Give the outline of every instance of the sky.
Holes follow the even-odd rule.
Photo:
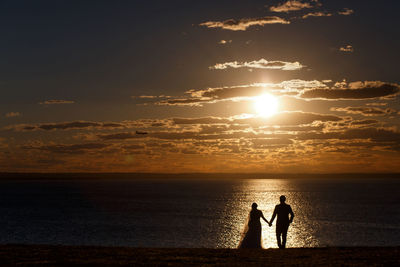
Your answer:
[[[398,72],[400,57],[400,34],[399,1],[280,0],[124,1],[42,1],[6,0],[0,2],[0,55],[0,172],[146,172],[179,173],[185,172],[270,173],[400,172],[400,80]]]

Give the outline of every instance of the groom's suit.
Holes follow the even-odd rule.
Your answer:
[[[287,233],[289,225],[293,220],[294,214],[290,206],[285,203],[281,203],[275,207],[273,215],[271,219],[271,225],[276,216],[277,216],[276,230],[276,234],[278,246],[280,248],[285,248],[286,245]],[[289,219],[289,214],[291,215]],[[282,237],[282,242],[281,239],[281,235]]]

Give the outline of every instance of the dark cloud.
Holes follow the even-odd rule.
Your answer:
[[[143,138],[147,136],[148,135],[138,135],[134,132],[124,132],[122,133],[105,134],[101,134],[97,135],[100,139],[105,140],[121,140],[139,138]]]
[[[348,114],[359,114],[365,116],[379,116],[396,114],[398,112],[397,111],[391,108],[381,109],[383,108],[369,107],[345,107],[343,108],[335,107],[330,109],[333,111],[345,112]]]
[[[298,80],[289,80],[278,83],[258,83],[245,85],[225,87],[209,88],[201,90],[192,90],[185,92],[191,97],[178,99],[170,99],[163,102],[158,102],[158,104],[179,105],[201,105],[205,103],[213,103],[230,100],[239,101],[250,100],[265,93],[269,93],[278,96],[289,96],[306,99],[335,100],[351,100],[374,99],[389,99],[400,93],[400,86],[397,84],[378,81],[361,81],[349,83],[345,81],[335,83],[334,86],[329,87],[323,82],[314,80],[310,81]]]
[[[268,93],[279,96],[296,96],[305,89],[324,88],[328,87],[325,83],[315,80],[308,81],[297,79],[276,83],[257,83],[244,85],[221,87],[202,89],[204,90],[190,90],[185,93],[189,95],[187,98],[171,99],[160,101],[154,103],[161,105],[200,106],[205,103],[215,103],[220,101],[233,100],[237,101],[243,99],[247,100],[251,97],[255,97],[263,94],[264,93]]]
[[[229,130],[229,126],[225,125],[202,125],[200,128],[199,134],[213,134],[225,132]]]
[[[124,132],[113,134],[101,134],[97,135],[99,139],[106,140],[123,140],[144,138],[166,140],[209,140],[222,139],[220,140],[229,139],[252,138],[262,138],[271,137],[273,134],[268,134],[249,132],[240,131],[228,133],[208,134],[202,134],[198,131],[189,131],[185,132],[152,132],[145,136],[140,135],[136,135],[130,132]]]
[[[200,118],[174,118],[171,120],[175,123],[173,124],[218,124],[229,123],[230,121],[230,120],[225,118],[211,117],[202,117]]]
[[[83,144],[76,144],[68,145],[64,144],[48,145],[42,145],[36,146],[34,145],[22,146],[23,149],[34,149],[51,152],[54,153],[75,154],[82,154],[91,151],[101,150],[110,146],[109,144],[99,143],[87,143]]]
[[[139,144],[141,145],[137,144],[132,144],[128,145],[125,145],[121,147],[128,150],[138,150],[146,148],[144,147],[146,146]]]
[[[372,119],[368,120],[356,120],[351,122],[351,125],[367,125],[376,124],[380,122],[376,120],[371,120]]]
[[[62,104],[73,104],[76,102],[69,100],[56,100],[52,99],[54,100],[48,100],[38,103],[42,105],[47,105]]]
[[[312,113],[302,112],[282,112],[268,118],[261,118],[259,117],[253,118],[237,119],[232,122],[236,123],[247,124],[254,126],[255,125],[261,126],[259,125],[274,125],[279,126],[284,125],[282,126],[293,125],[293,126],[300,125],[305,125],[310,124],[316,122],[335,122],[343,120],[343,118],[335,115],[325,114]]]
[[[293,141],[291,139],[277,138],[265,138],[263,139],[253,139],[250,141],[254,144],[253,145],[260,147],[260,146],[271,145],[288,145],[293,144]]]
[[[45,130],[51,130],[62,129],[60,130],[73,129],[85,128],[94,127],[99,127],[103,125],[101,123],[93,122],[75,121],[77,122],[54,123],[52,124],[41,124],[37,126],[38,129]]]
[[[195,140],[231,139],[248,138],[261,138],[272,137],[274,133],[265,133],[268,132],[281,132],[278,136],[284,136],[284,132],[306,131],[309,130],[314,131],[323,129],[323,125],[309,125],[311,124],[329,122],[335,122],[342,121],[343,117],[327,114],[309,113],[303,112],[283,112],[269,118],[260,117],[242,118],[218,118],[214,117],[192,118],[175,118],[171,119],[175,125],[187,125],[200,126],[189,131],[178,128],[173,128],[168,131],[151,131],[146,135],[138,135],[133,132],[125,132],[105,134],[97,134],[96,136],[102,140],[124,140],[146,138],[150,139],[171,140]],[[248,128],[258,128],[262,132],[257,133],[253,131],[244,131]],[[277,126],[277,128],[267,128],[271,126]]]
[[[219,101],[217,100],[231,99],[243,97],[253,97],[258,96],[264,93],[269,93],[277,95],[293,95],[293,93],[297,95],[299,91],[305,88],[318,88],[325,87],[326,85],[318,81],[290,80],[279,83],[258,83],[245,85],[225,87],[210,88],[203,90],[191,90],[186,93],[190,94],[194,98],[196,97],[202,99],[214,100]]]
[[[174,124],[244,124],[254,126],[264,126],[273,125],[278,126],[297,125],[310,124],[314,122],[340,121],[344,118],[335,115],[327,114],[323,114],[303,112],[298,111],[296,112],[282,112],[268,118],[260,117],[238,118],[220,118],[214,117],[192,118],[173,118]]]
[[[340,99],[345,100],[357,100],[364,99],[383,98],[392,97],[398,94],[400,90],[400,86],[397,84],[386,83],[380,82],[357,82],[350,84],[351,88],[318,89],[312,89],[306,90],[302,93],[300,95],[301,98],[310,99],[317,99],[336,100]]]
[[[344,131],[336,132],[302,133],[297,135],[296,139],[301,140],[329,139],[347,140],[356,139],[367,139],[376,142],[390,142],[394,143],[399,144],[400,140],[400,132],[392,129],[380,128],[357,128],[353,129],[349,129]]]
[[[166,105],[177,106],[181,105],[184,106],[198,106],[202,104],[203,103],[210,103],[214,102],[210,99],[189,98],[188,98],[186,99],[173,99],[163,100],[156,103],[160,105]]]
[[[130,126],[130,122],[123,123],[111,122],[101,122],[79,121],[72,122],[49,123],[45,123],[34,125],[17,125],[6,127],[8,129],[12,129],[18,131],[28,131],[43,130],[47,131],[54,130],[58,130],[81,129],[88,129],[92,128],[101,129],[115,129],[124,128]]]
[[[186,148],[185,149],[181,149],[180,152],[183,154],[197,154],[200,152],[194,149],[190,149]]]
[[[320,131],[324,129],[325,127],[325,125],[321,123],[320,125],[316,125],[298,126],[289,126],[271,127],[263,127],[259,129],[261,129],[265,131],[278,132],[303,132],[316,131]]]

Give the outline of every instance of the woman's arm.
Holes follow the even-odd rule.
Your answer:
[[[277,207],[275,207],[273,214],[270,221],[270,224],[271,226],[277,214]]]
[[[268,222],[268,221],[264,216],[262,212],[260,210],[261,218],[268,224],[270,224],[270,222]]]

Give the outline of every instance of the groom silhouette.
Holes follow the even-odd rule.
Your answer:
[[[271,220],[269,225],[272,226],[271,225],[277,215],[276,231],[276,235],[278,246],[279,248],[284,249],[286,246],[287,233],[288,229],[290,223],[292,223],[294,216],[294,214],[290,206],[285,203],[286,199],[287,198],[283,195],[281,196],[280,197],[280,204],[275,207]],[[289,219],[289,214],[291,215]],[[281,239],[281,235],[282,237],[282,242]]]

